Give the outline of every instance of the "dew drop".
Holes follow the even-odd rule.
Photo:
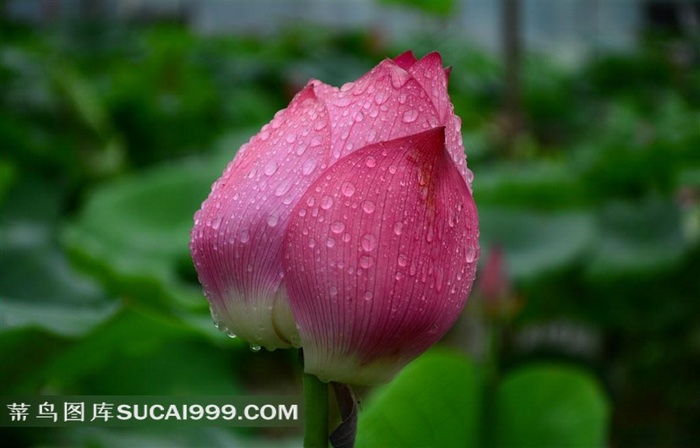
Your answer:
[[[435,286],[438,293],[442,290],[444,277],[444,273],[442,269],[443,268],[437,267],[436,269],[436,273]]]
[[[340,89],[341,92],[345,92],[353,88],[354,84],[353,82],[348,82],[344,84],[343,84]]]
[[[338,291],[336,287],[335,286],[331,286],[329,289],[329,294],[332,296],[336,296],[338,293]]]
[[[286,179],[280,183],[276,188],[274,192],[274,195],[279,197],[285,194],[290,190],[292,182],[291,179]]]
[[[291,144],[295,142],[296,138],[296,134],[292,133],[291,133],[287,135],[285,139],[287,143]]]
[[[333,199],[329,196],[324,196],[320,201],[320,206],[323,210],[327,210],[331,208],[333,204]]]
[[[248,229],[243,229],[240,233],[239,239],[241,242],[242,243],[247,243],[250,239],[250,233]]]
[[[404,113],[402,118],[403,122],[408,123],[415,122],[418,117],[418,111],[414,110],[415,109],[411,109],[405,112]]]
[[[335,104],[340,107],[344,107],[348,106],[351,102],[352,101],[350,97],[344,96],[339,98],[335,101]]]
[[[259,136],[261,141],[265,141],[270,137],[270,133],[268,131],[264,131],[259,134]]]
[[[344,182],[341,186],[341,193],[347,197],[352,197],[355,192],[355,185],[349,182]]]
[[[278,163],[275,161],[270,161],[269,163],[265,165],[263,172],[268,176],[274,175],[273,174],[277,171],[278,167]]]
[[[302,209],[299,210],[298,213],[299,216],[302,217],[306,216],[307,212],[307,210],[302,208]]]
[[[377,240],[375,236],[371,234],[366,234],[362,237],[361,242],[362,247],[365,251],[369,252],[375,249],[377,244]]]
[[[412,77],[408,72],[404,70],[399,67],[394,67],[390,72],[391,79],[392,85],[395,89],[398,89],[405,85],[407,81]]]
[[[373,297],[373,293],[370,291],[366,291],[363,295],[364,300],[366,301],[370,301]]]
[[[399,254],[398,259],[397,261],[399,266],[403,267],[407,266],[408,262],[408,257],[404,254]]]
[[[375,167],[377,162],[375,158],[371,156],[370,156],[366,158],[365,163],[368,168],[372,168]]]
[[[476,257],[477,251],[476,247],[471,244],[467,246],[466,255],[466,260],[469,264],[474,262]]]
[[[367,213],[372,213],[375,209],[376,208],[374,202],[370,201],[371,200],[367,200],[363,202],[362,205],[363,210]]]
[[[311,238],[308,243],[309,248],[314,248],[316,246],[316,242],[315,239]]]
[[[394,233],[397,235],[401,235],[403,232],[404,223],[400,221],[399,221],[395,223],[394,228]]]
[[[339,221],[332,224],[331,224],[330,228],[332,233],[338,234],[342,233],[345,228],[345,224]]]
[[[321,145],[323,140],[322,137],[317,135],[312,138],[309,144],[312,147],[316,147]]]
[[[368,256],[364,256],[360,257],[359,263],[362,268],[366,269],[370,268],[373,264],[374,262],[372,257]]]
[[[360,122],[363,121],[364,117],[364,114],[360,111],[355,115],[354,119],[356,122]]]
[[[331,248],[335,246],[335,240],[332,238],[328,238],[327,243],[326,241],[326,246],[329,248]]]
[[[351,235],[349,233],[345,233],[342,237],[342,241],[347,243],[348,242],[351,240]]]
[[[377,105],[380,105],[387,101],[389,95],[386,91],[382,90],[381,90],[375,95],[374,100]]]
[[[388,170],[391,174],[395,174],[397,172],[398,168],[396,165],[393,165],[389,166]]]
[[[219,218],[218,216],[212,221],[211,225],[212,229],[217,230],[220,226],[222,220],[220,216]]]
[[[256,353],[260,351],[261,350],[261,346],[257,344],[252,344],[251,342],[250,347],[250,349],[251,351]]]
[[[267,223],[270,227],[274,227],[278,224],[279,220],[279,216],[275,213],[274,213],[267,217]]]
[[[316,160],[312,159],[307,159],[304,163],[302,167],[302,174],[305,175],[309,175],[315,169],[316,165]]]
[[[314,196],[310,196],[307,200],[307,205],[310,207],[314,205],[315,204],[315,200]]]

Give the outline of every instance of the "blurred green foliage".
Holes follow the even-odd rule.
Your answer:
[[[511,148],[504,147],[500,131],[501,63],[457,40],[417,37],[392,49],[369,33],[336,34],[323,29],[290,30],[270,40],[245,37],[197,37],[179,26],[73,26],[45,32],[9,25],[2,28],[0,56],[0,394],[175,394],[300,393],[297,360],[292,351],[252,354],[240,340],[230,340],[214,329],[186,247],[194,212],[239,146],[273,116],[311,76],[336,85],[356,78],[385,57],[412,47],[419,56],[437,48],[451,69],[450,90],[457,113],[465,119],[463,131],[481,222],[483,256],[496,246],[504,247],[509,275],[523,310],[510,322],[497,322],[501,336],[491,367],[457,352],[431,352],[404,370],[393,383],[370,392],[360,419],[359,446],[393,446],[408,441],[442,446],[574,446],[687,445],[699,440],[700,352],[700,78],[699,66],[676,61],[659,40],[646,43],[633,54],[600,55],[580,68],[563,68],[543,56],[529,54],[523,67],[523,110],[527,126]],[[177,435],[155,431],[90,429],[39,432],[4,431],[3,437],[19,446],[239,446],[278,446],[282,438],[299,433],[193,429]],[[563,321],[566,328],[584,328],[576,338],[548,330]],[[472,306],[466,312],[489,326],[495,323]],[[470,301],[482,301],[477,285]],[[450,338],[450,344],[464,347],[465,340]]]

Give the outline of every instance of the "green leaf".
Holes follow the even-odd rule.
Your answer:
[[[552,213],[540,213],[521,208],[507,208],[485,206],[479,208],[479,212],[482,252],[494,245],[500,245],[505,249],[508,270],[515,279],[530,279],[555,269],[559,269],[573,263],[587,252],[593,240],[594,234],[593,218],[585,212],[571,211]]]
[[[77,221],[65,230],[64,240],[73,255],[85,268],[115,287],[151,304],[172,302],[173,297],[182,301],[204,304],[199,286],[194,282],[195,277],[189,256],[189,233],[193,223],[193,215],[207,195],[211,184],[220,173],[215,173],[210,165],[195,161],[188,163],[160,167],[134,175],[104,186],[89,197]]]
[[[509,448],[547,448],[576,447],[589,448],[606,446],[610,412],[608,400],[593,377],[576,368],[556,365],[538,365],[522,368],[507,376],[500,386],[497,393],[497,428],[496,432],[497,446]]]
[[[569,208],[583,205],[584,192],[579,179],[566,164],[547,162],[532,162],[515,164],[500,164],[490,169],[480,170],[478,174],[478,187],[475,193],[475,197],[479,205],[490,204],[508,206],[521,206],[528,205],[537,209],[554,209]]]
[[[218,395],[235,394],[241,392],[229,365],[233,347],[240,348],[243,344],[238,341],[232,341],[224,348],[214,347],[183,324],[158,314],[145,313],[132,309],[125,309],[122,313],[98,328],[68,350],[49,367],[44,370],[50,388],[67,393],[87,394],[162,395]]]
[[[454,0],[380,0],[381,3],[392,5],[401,5],[411,7],[438,16],[446,17],[450,15],[454,9]]]
[[[481,396],[479,376],[475,366],[471,361],[460,354],[440,351],[431,351],[411,363],[389,384],[377,389],[360,413],[357,438],[357,447],[438,447],[477,446],[478,440],[479,409]]]
[[[0,333],[31,327],[38,328],[64,336],[77,336],[82,335],[113,314],[119,308],[119,303],[109,299],[98,285],[73,269],[53,238],[60,200],[60,195],[53,189],[37,180],[27,179],[10,190],[7,200],[0,211]]]
[[[681,260],[684,253],[690,246],[684,237],[682,228],[679,208],[674,202],[658,199],[652,199],[639,204],[620,202],[609,203],[601,212],[598,223],[602,234],[588,273],[594,276],[608,276],[648,272],[673,266]]]

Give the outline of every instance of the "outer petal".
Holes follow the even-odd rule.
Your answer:
[[[285,281],[293,314],[297,322],[305,354],[305,370],[325,380],[369,384],[387,381],[404,365],[434,343],[451,327],[464,305],[472,285],[478,256],[478,224],[475,206],[469,191],[445,150],[443,128],[365,147],[342,159],[330,168],[308,190],[295,208],[289,224],[284,255]]]
[[[446,146],[449,153],[470,190],[473,178],[473,174],[467,167],[464,148],[461,133],[461,119],[454,114],[454,107],[447,92],[448,71],[444,68],[440,54],[436,52],[431,52],[409,67],[408,71],[418,83],[420,83],[431,99],[437,112],[440,126],[445,126]]]
[[[401,54],[393,59],[393,60],[397,65],[407,71],[411,66],[417,62],[417,59],[414,54],[411,50],[410,50]]]
[[[281,284],[283,276],[281,254],[283,241],[288,219],[292,209],[302,194],[327,166],[331,135],[327,110],[317,99],[312,86],[308,86],[296,96],[287,109],[282,111],[242,148],[213,187],[210,195],[196,215],[190,247],[200,281],[210,302],[214,319],[229,332],[237,334],[247,341],[270,349],[298,344],[296,330],[286,303],[286,294]]]
[[[342,157],[371,143],[389,140],[417,133],[440,126],[437,112],[423,87],[405,70],[388,58],[355,82],[347,83],[339,89],[314,80],[318,97],[324,102],[328,111],[333,133],[331,155],[333,164]]]

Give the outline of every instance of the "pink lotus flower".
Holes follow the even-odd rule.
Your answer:
[[[199,277],[218,325],[255,345],[273,348],[295,346],[304,348],[305,370],[325,380],[367,384],[386,381],[404,365],[437,341],[453,324],[464,305],[472,285],[479,251],[477,213],[471,194],[472,173],[467,169],[460,131],[461,121],[454,113],[447,91],[447,73],[437,52],[418,60],[409,51],[392,60],[386,60],[358,80],[338,89],[312,79],[274,119],[241,148],[195,216],[190,248]]]

